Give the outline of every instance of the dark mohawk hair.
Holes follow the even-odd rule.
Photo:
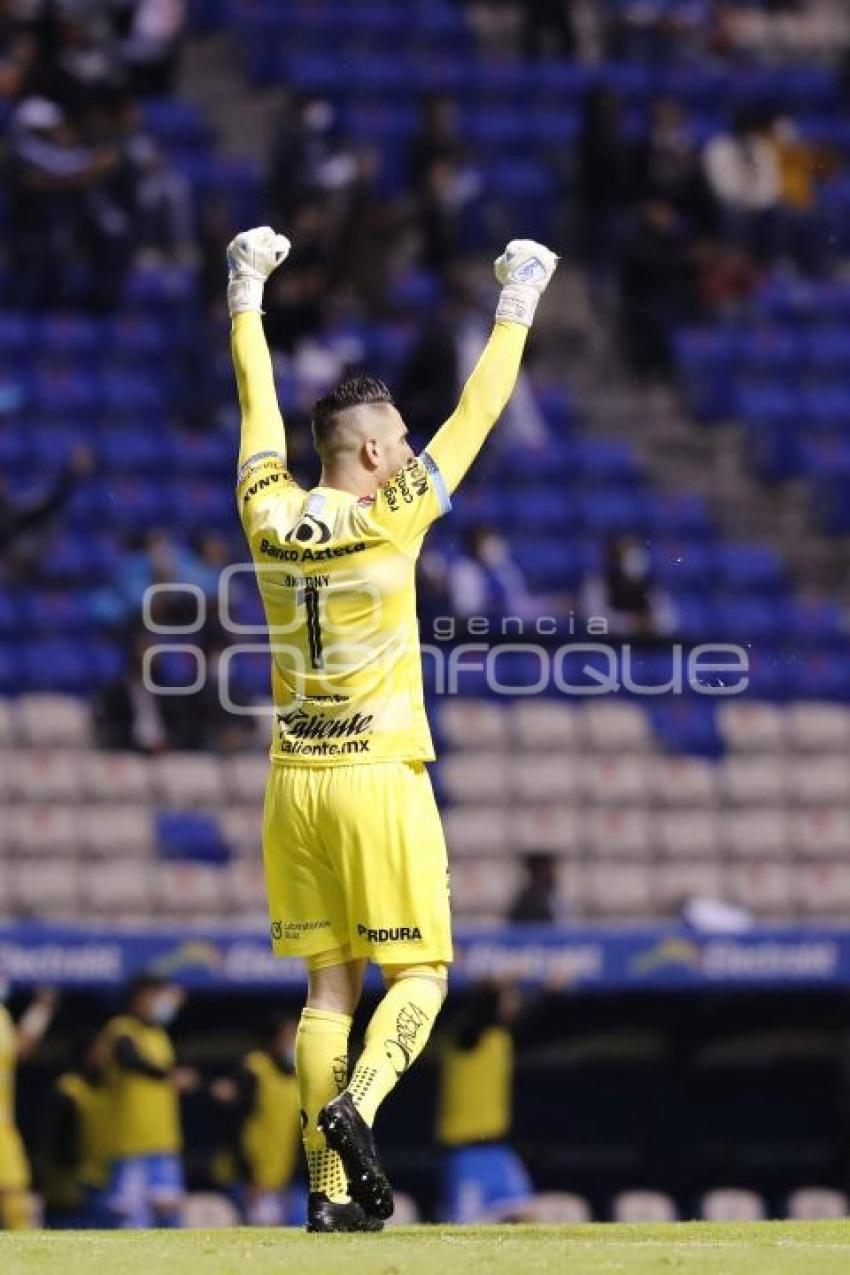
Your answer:
[[[375,378],[363,376],[349,378],[340,383],[334,390],[317,401],[313,409],[312,418],[312,427],[315,446],[319,454],[327,450],[338,414],[354,406],[380,404],[394,404],[392,393],[384,382]]]

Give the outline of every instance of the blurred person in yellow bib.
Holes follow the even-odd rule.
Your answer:
[[[42,1178],[46,1222],[53,1229],[109,1229],[116,1223],[108,1207],[106,1188],[108,1183],[112,1142],[111,1099],[91,1040],[84,1040],[75,1048],[72,1066],[58,1077],[53,1086],[47,1111]]]
[[[30,1165],[15,1120],[15,1075],[18,1062],[28,1058],[46,1033],[52,1019],[57,1001],[56,993],[49,990],[40,991],[16,1025],[6,1006],[10,990],[10,980],[0,971],[0,1229],[11,1230],[23,1229],[32,1224],[31,1210],[28,1192],[30,1185]]]
[[[97,1045],[97,1055],[103,1066],[111,1128],[108,1204],[123,1228],[179,1227],[185,1190],[181,1156],[182,1141],[178,1095],[196,1086],[198,1078],[189,1069],[178,1067],[168,1029],[185,999],[180,988],[157,976],[144,974],[133,980],[127,992],[126,1012],[112,1019],[104,1028]]]
[[[211,1095],[219,1101],[233,1105],[237,1117],[229,1177],[240,1184],[237,1197],[245,1220],[249,1225],[303,1225],[306,1217],[306,1194],[297,1180],[301,1134],[300,1106],[295,1069],[295,1046],[296,1024],[291,1018],[276,1016],[271,1021],[262,1043],[244,1057],[235,1080],[218,1080],[211,1087]]]

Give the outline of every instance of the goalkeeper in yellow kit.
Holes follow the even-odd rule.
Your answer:
[[[537,303],[558,262],[548,249],[531,241],[513,240],[494,266],[501,290],[493,332],[454,412],[419,456],[414,455],[405,425],[386,386],[370,377],[347,380],[314,406],[312,433],[322,466],[320,484],[308,492],[298,486],[286,468],[286,441],[261,319],[264,282],[289,254],[290,241],[265,226],[238,235],[228,248],[232,349],[242,416],[236,501],[257,571],[269,632],[275,712],[263,842],[273,947],[278,955],[304,958],[309,973],[308,994],[296,1037],[296,1068],[309,1179],[308,1230],[377,1230],[392,1212],[392,1192],[376,1151],[371,1129],[379,1106],[426,1045],[444,998],[452,953],[446,847],[426,765],[435,756],[424,709],[415,599],[415,566],[426,530],[450,508],[450,499],[511,396]],[[367,1027],[364,1050],[348,1078],[348,1036],[368,959],[380,965],[387,991]]]

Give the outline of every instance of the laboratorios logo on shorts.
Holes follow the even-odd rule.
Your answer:
[[[388,483],[384,485],[383,490],[388,507],[394,513],[400,508],[401,503],[412,504],[415,500],[424,496],[428,490],[429,482],[426,468],[418,458],[414,458]]]
[[[419,927],[381,927],[373,928],[360,923],[357,928],[358,936],[365,938],[368,942],[375,943],[422,941],[422,934]]]
[[[279,919],[275,919],[271,922],[270,929],[271,938],[273,942],[278,942],[283,939],[292,940],[298,940],[314,932],[330,928],[330,920],[316,920],[301,922],[285,922]]]

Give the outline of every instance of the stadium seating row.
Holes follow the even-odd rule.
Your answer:
[[[713,1221],[756,1221],[773,1215],[760,1195],[747,1189],[723,1187],[706,1191],[700,1198],[696,1216]],[[674,1200],[663,1192],[633,1189],[615,1195],[604,1215],[604,1220],[632,1223],[675,1220],[679,1214]],[[801,1222],[845,1218],[850,1207],[846,1193],[833,1188],[815,1186],[798,1188],[789,1195],[781,1214]],[[529,1219],[542,1225],[581,1224],[594,1220],[593,1208],[583,1196],[566,1192],[543,1192],[535,1195],[528,1205]],[[227,1196],[213,1192],[192,1192],[186,1197],[183,1220],[188,1229],[210,1230],[233,1227],[239,1224],[236,1206]],[[420,1220],[419,1210],[413,1198],[397,1189],[394,1193],[395,1212],[387,1227],[414,1225]],[[35,1196],[33,1216],[40,1216],[40,1200]]]
[[[654,813],[639,805],[584,810],[552,800],[507,808],[496,804],[452,806],[444,813],[447,838],[453,857],[491,856],[504,863],[521,854],[543,849],[564,857],[624,858],[649,863],[658,858],[664,861],[792,859],[820,861],[844,857],[850,844],[850,807],[823,804],[790,813],[767,804],[732,812],[719,812],[687,806]],[[210,807],[201,812],[160,812],[145,804],[68,805],[44,800],[22,804],[4,804],[0,841],[0,855],[16,853],[30,857],[90,855],[129,858],[159,853],[169,858],[221,862],[232,856],[257,857],[261,840],[261,799],[249,804]]]
[[[219,866],[104,857],[99,860],[49,857],[43,845],[41,854],[24,859],[0,859],[0,915],[7,920],[35,915],[78,924],[82,914],[88,920],[107,920],[113,924],[131,921],[155,925],[167,917],[265,926],[267,901],[259,856]],[[850,864],[845,861],[789,864],[771,860],[722,865],[715,859],[639,864],[617,858],[560,865],[558,905],[564,919],[649,920],[674,918],[687,898],[720,899],[743,906],[757,917],[781,919],[845,920],[850,909]],[[453,862],[451,883],[455,916],[459,922],[501,923],[520,885],[520,866],[515,860],[458,856]]]
[[[575,702],[535,697],[513,700],[484,700],[445,695],[434,704],[434,728],[443,748],[491,752],[514,749],[520,752],[556,751],[563,754],[593,750],[621,753],[649,749],[654,738],[645,708],[634,702],[619,702],[612,697]],[[838,752],[850,748],[850,707],[838,704],[800,702],[782,706],[745,699],[719,699],[716,711],[718,727],[730,750],[764,754],[797,754]],[[91,705],[81,697],[42,693],[0,698],[0,748],[22,745],[91,749],[94,736]],[[114,758],[121,773],[140,772],[156,763],[141,756]],[[205,765],[217,768],[216,758],[192,758],[184,759],[201,773]],[[257,747],[265,751],[267,738],[262,728],[257,733]],[[87,765],[108,765],[106,758],[83,763]]]
[[[717,762],[656,756],[624,741],[617,743],[617,753],[579,754],[562,746],[535,741],[537,752],[515,746],[498,751],[458,751],[444,755],[433,773],[440,794],[455,804],[549,803],[580,806],[635,806],[645,808],[684,805],[739,807],[771,805],[778,811],[820,803],[850,807],[850,761],[841,750],[814,753],[803,762],[796,756],[780,758],[772,754],[730,755]],[[224,758],[201,754],[167,754],[152,760],[133,754],[39,748],[0,752],[0,796],[6,800],[48,801],[143,801],[178,809],[217,806],[225,796],[238,801],[261,801],[268,769],[263,755],[239,754]]]

